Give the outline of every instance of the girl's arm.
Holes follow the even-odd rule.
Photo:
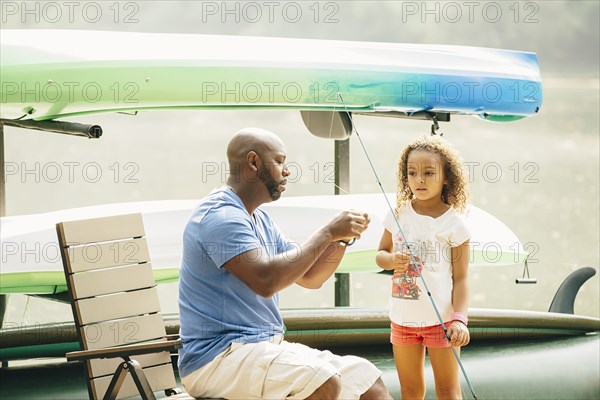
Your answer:
[[[452,296],[452,301],[454,312],[464,314],[466,317],[468,309],[469,289],[468,273],[469,255],[469,240],[456,247],[451,248],[452,264],[453,289]],[[454,321],[448,330],[451,340],[452,346],[462,346],[467,345],[470,339],[467,327],[462,322]]]
[[[384,270],[395,270],[399,272],[403,272],[408,268],[408,264],[410,260],[410,256],[408,253],[394,252],[391,232],[386,229],[384,229],[375,259],[377,265]]]
[[[451,249],[453,285],[452,302],[454,311],[462,313],[466,315],[468,310],[469,288],[468,276],[469,254],[469,239],[462,244]]]

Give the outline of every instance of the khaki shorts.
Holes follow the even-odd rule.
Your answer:
[[[341,376],[342,388],[339,399],[357,399],[372,386],[381,375],[380,371],[371,363],[365,359],[353,356],[337,356],[328,351],[320,351],[301,344],[284,341],[280,335],[271,340],[258,343],[233,343],[222,353],[209,363],[181,379],[184,388],[191,396],[247,400],[254,399],[304,399],[310,395],[332,376],[337,375]]]

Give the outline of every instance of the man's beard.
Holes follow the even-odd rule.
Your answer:
[[[263,169],[259,172],[258,176],[261,181],[265,186],[269,194],[272,201],[278,200],[281,196],[281,192],[279,190],[279,183],[275,181],[269,169],[264,163],[263,165]]]

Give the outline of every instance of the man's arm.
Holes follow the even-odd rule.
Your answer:
[[[325,281],[327,281],[336,270],[344,256],[346,247],[339,244],[339,242],[333,242],[328,245],[324,251],[316,261],[302,277],[296,281],[297,284],[303,287],[311,289],[317,289],[321,287]]]
[[[270,297],[281,290],[300,280],[310,287],[319,287],[335,270],[343,254],[343,249],[336,255],[328,255],[326,251],[331,246],[340,246],[332,243],[338,240],[347,240],[351,238],[359,238],[368,225],[368,217],[356,212],[348,211],[341,213],[312,235],[299,247],[271,257],[261,249],[255,249],[241,254],[225,263],[223,267],[242,281],[256,293],[264,297]],[[303,278],[310,269],[312,271],[307,278]]]
[[[296,283],[303,287],[311,289],[318,289],[330,278],[337,269],[345,253],[346,246],[341,245],[339,240],[330,243],[329,245],[313,265]],[[366,229],[371,220],[367,214],[363,214],[364,220],[364,229]],[[346,238],[345,242],[348,242]]]

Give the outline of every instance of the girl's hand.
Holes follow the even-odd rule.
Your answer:
[[[467,326],[461,322],[457,321],[453,321],[448,329],[448,333],[450,337],[450,343],[453,347],[457,347],[464,346],[468,344],[470,340],[470,335]]]
[[[394,252],[393,255],[393,259],[394,275],[399,275],[405,272],[408,268],[411,262],[411,258],[410,253],[406,252]],[[414,256],[417,261],[419,260],[417,256]]]

